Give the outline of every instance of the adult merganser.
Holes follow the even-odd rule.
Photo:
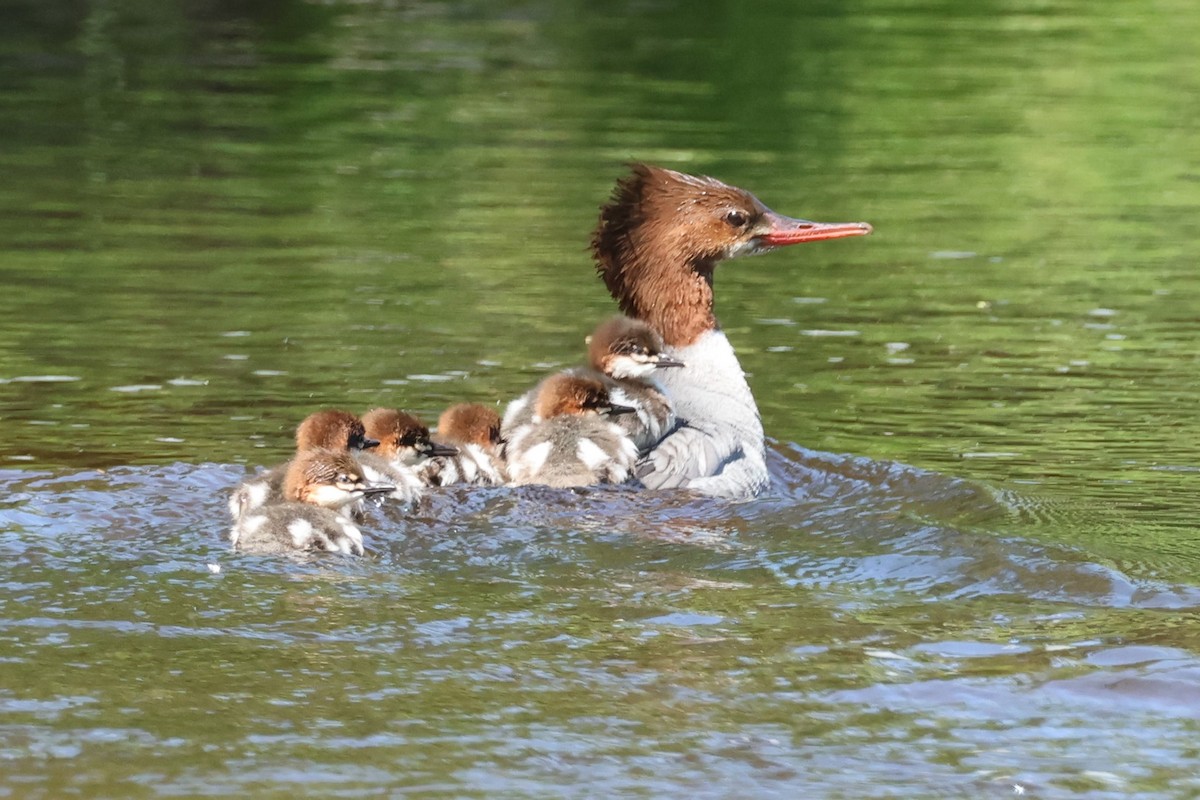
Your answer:
[[[437,440],[457,448],[457,455],[434,457],[418,468],[419,475],[426,484],[439,486],[459,483],[496,486],[507,483],[506,468],[502,454],[501,419],[495,409],[476,403],[458,403],[447,408],[439,417],[436,436]]]
[[[261,506],[242,515],[230,531],[230,539],[236,549],[258,553],[274,553],[294,551],[322,551],[339,552],[349,555],[364,555],[362,532],[344,514],[348,508],[372,496],[390,493],[395,488],[389,485],[372,485],[367,481],[359,464],[349,453],[317,448],[309,450],[294,458],[286,472],[282,501]]]
[[[653,375],[658,368],[681,367],[683,363],[665,354],[662,338],[647,324],[624,316],[616,316],[599,324],[586,341],[588,345],[588,367],[570,367],[562,373],[602,379],[606,383],[613,401],[633,408],[636,413],[619,416],[615,422],[623,429],[644,456],[675,424],[674,406]],[[523,425],[536,421],[535,406],[540,384],[509,404],[505,412],[502,428],[506,435]]]
[[[713,273],[720,260],[765,252],[784,245],[869,234],[872,227],[866,223],[819,223],[777,215],[748,192],[708,177],[699,177],[637,163],[630,175],[619,180],[608,204],[603,207],[591,242],[598,272],[623,312],[650,325],[663,336],[667,353],[687,365],[660,376],[681,423],[638,464],[635,474],[648,488],[687,488],[708,494],[735,498],[755,496],[768,485],[764,436],[758,409],[739,363],[713,312]]]
[[[428,428],[416,416],[395,409],[375,408],[365,413],[362,418],[368,435],[380,443],[372,452],[358,457],[368,479],[374,482],[391,483],[395,488],[391,497],[407,504],[417,503],[424,491],[424,486],[416,468],[432,457],[453,455],[458,450],[432,441]]]
[[[535,417],[539,420],[517,428],[507,442],[506,453],[510,482],[515,485],[540,484],[558,487],[586,486],[601,483],[622,483],[627,479],[637,458],[637,450],[630,439],[609,417],[634,411],[613,402],[604,383],[598,379],[560,372],[542,382],[537,395]]]
[[[300,454],[315,448],[322,448],[338,452],[360,452],[379,445],[379,441],[367,436],[363,421],[353,414],[339,409],[326,409],[311,414],[300,423],[295,431],[296,453]],[[234,489],[227,504],[232,518],[236,521],[247,512],[264,504],[283,501],[284,481],[291,461],[269,469],[244,482]]]

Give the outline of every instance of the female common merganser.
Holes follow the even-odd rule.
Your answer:
[[[348,452],[336,452],[325,449],[312,449],[294,458],[286,472],[282,501],[261,506],[242,515],[230,531],[230,539],[236,549],[257,553],[274,553],[294,551],[320,551],[339,552],[349,555],[364,555],[362,532],[344,514],[346,509],[368,498],[393,492],[394,487],[389,485],[372,485],[367,481],[359,464]]]
[[[647,324],[620,315],[599,324],[586,341],[588,345],[588,368],[573,367],[564,370],[562,374],[599,378],[607,384],[613,402],[634,408],[634,413],[618,417],[616,422],[632,440],[642,455],[648,452],[675,424],[675,415],[671,401],[653,375],[658,368],[683,367],[683,363],[665,354],[662,338]],[[540,384],[512,402],[505,411],[502,429],[506,434],[536,420],[535,405]]]
[[[380,442],[367,436],[363,421],[353,414],[339,409],[326,409],[311,414],[302,421],[295,431],[296,453],[300,454],[315,448],[322,448],[337,452],[359,452],[378,446]],[[236,521],[247,512],[265,504],[283,501],[284,481],[291,461],[269,469],[238,486],[230,496],[228,507],[232,518]]]
[[[598,379],[566,373],[560,373],[546,379],[540,386],[535,405],[535,418],[541,420],[516,428],[506,446],[507,463],[510,480],[513,485],[540,484],[558,487],[586,486],[601,483],[622,483],[627,479],[637,458],[637,449],[629,438],[609,417],[634,411],[612,401],[604,383]]]
[[[662,335],[668,354],[687,365],[660,376],[681,423],[637,465],[637,477],[649,488],[683,487],[709,494],[734,498],[754,496],[769,484],[763,431],[757,406],[734,352],[713,314],[713,273],[720,260],[765,252],[784,245],[869,234],[872,227],[866,223],[821,223],[789,218],[773,212],[748,192],[708,177],[699,177],[636,163],[631,175],[619,180],[609,203],[603,207],[591,243],[600,276],[624,313],[648,324]]]
[[[373,452],[359,457],[368,479],[374,482],[391,483],[395,488],[391,498],[413,505],[423,495],[424,487],[417,468],[432,457],[454,455],[458,450],[432,441],[428,428],[416,416],[395,409],[375,408],[365,413],[362,418],[368,435],[379,442]]]
[[[459,403],[449,407],[440,415],[437,426],[437,439],[457,448],[457,455],[434,457],[417,469],[424,483],[440,486],[458,483],[495,486],[507,483],[506,467],[502,456],[501,419],[495,409],[476,403]]]

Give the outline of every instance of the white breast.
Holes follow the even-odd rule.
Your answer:
[[[637,475],[648,488],[688,488],[708,494],[734,498],[755,496],[770,483],[765,461],[764,435],[757,406],[732,347],[721,331],[709,331],[691,346],[667,350],[687,366],[663,371],[659,379],[673,402],[680,427],[664,438],[638,466]]]

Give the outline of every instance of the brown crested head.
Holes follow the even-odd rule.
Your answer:
[[[865,223],[827,224],[789,218],[773,212],[747,191],[708,177],[699,177],[643,164],[632,164],[632,173],[618,181],[609,203],[602,207],[591,245],[599,274],[625,314],[651,324],[669,346],[684,346],[718,325],[713,312],[712,282],[715,265],[724,259],[764,252],[782,245],[865,234],[871,230]]]
[[[419,448],[422,444],[428,445],[430,438],[429,428],[416,416],[399,410],[386,408],[375,408],[365,413],[362,418],[368,437],[379,440],[378,453],[385,458],[394,457],[397,453],[408,448]]]
[[[765,207],[747,192],[709,178],[700,178],[646,164],[633,164],[632,173],[618,181],[608,205],[603,206],[591,244],[600,276],[623,312],[660,330],[668,344],[684,346],[717,325],[712,306],[712,270],[744,227],[737,224],[761,214]]]
[[[365,481],[360,465],[347,451],[339,451],[323,448],[311,448],[300,453],[290,462],[284,481],[284,494],[286,499],[301,502],[314,502],[325,505],[319,501],[321,487],[335,487],[347,493],[362,485]]]
[[[544,380],[540,386],[535,401],[535,414],[543,420],[562,415],[581,415],[591,413],[602,414],[609,413],[613,407],[606,386],[599,379],[568,373],[558,373]]]
[[[592,368],[607,374],[611,373],[611,365],[614,358],[623,357],[643,359],[651,359],[663,353],[665,345],[661,336],[646,323],[623,316],[616,316],[599,324],[588,338],[588,362]]]
[[[438,436],[441,440],[454,445],[474,444],[486,448],[493,448],[501,444],[501,418],[495,409],[476,403],[459,403],[449,407],[440,415],[437,426]]]
[[[296,430],[295,438],[298,453],[314,448],[323,448],[336,451],[352,449],[364,449],[375,445],[366,435],[363,422],[354,414],[339,409],[326,409],[311,414],[302,421]]]

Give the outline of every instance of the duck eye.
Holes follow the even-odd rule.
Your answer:
[[[739,211],[729,211],[725,217],[725,221],[731,226],[737,228],[742,228],[748,223],[748,216]]]

